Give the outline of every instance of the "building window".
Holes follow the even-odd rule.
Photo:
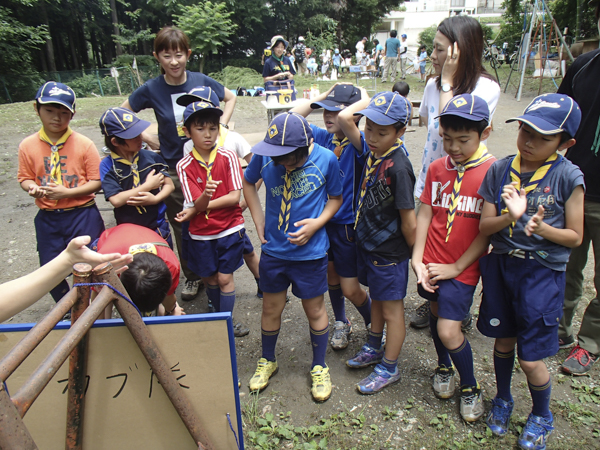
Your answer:
[[[465,7],[465,0],[451,0],[451,7]]]

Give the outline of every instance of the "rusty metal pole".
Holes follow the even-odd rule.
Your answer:
[[[39,344],[72,307],[77,299],[77,294],[75,290],[71,290],[57,303],[53,309],[26,334],[0,362],[0,380],[5,381],[19,366]]]
[[[85,406],[85,395],[88,336],[87,332],[81,339],[71,353],[69,361],[66,438],[65,445],[66,450],[73,450],[82,449],[83,439],[83,422]],[[91,286],[80,286],[75,288],[77,292],[77,301],[72,309],[71,320],[71,328],[89,306],[91,294]],[[73,276],[74,284],[91,282],[92,265],[80,263],[73,266]]]
[[[115,302],[116,307],[134,339],[139,347],[164,390],[195,442],[202,448],[209,450],[214,448],[209,438],[193,408],[191,403],[168,366],[135,307],[119,296]],[[118,277],[114,272],[108,262],[106,265],[97,267],[94,271],[94,282],[107,282],[123,293],[126,292]]]
[[[114,301],[115,295],[109,288],[105,287],[95,300],[71,327],[51,352],[38,367],[12,398],[14,404],[21,415],[23,417],[44,388],[60,368],[71,352],[91,327],[100,313],[110,302]]]
[[[38,448],[23,421],[17,410],[13,404],[7,392],[4,388],[3,383],[0,383],[0,449],[7,450],[37,450]]]

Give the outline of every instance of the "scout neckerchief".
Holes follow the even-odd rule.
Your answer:
[[[516,183],[517,192],[520,192],[521,187],[525,190],[526,195],[533,191],[544,178],[561,162],[563,157],[556,153],[552,154],[535,172],[529,181],[524,186],[521,186],[520,169],[521,167],[521,156],[519,152],[513,159],[507,170],[510,175],[511,181]],[[509,234],[511,238],[513,235],[513,229],[516,222],[512,222],[509,227]],[[508,209],[506,206],[501,212],[501,214],[508,213]],[[505,173],[502,185],[503,187],[506,180],[506,173]]]
[[[217,141],[217,147],[221,148],[223,147],[229,131],[228,129],[221,125],[220,124],[219,133],[219,137]]]
[[[332,142],[335,146],[334,153],[337,157],[339,161],[341,155],[350,142],[348,138],[349,137],[345,137],[340,141],[336,135],[333,136]]]
[[[72,133],[72,131],[69,126],[65,133],[54,144],[52,141],[47,135],[42,127],[38,133],[40,140],[49,144],[51,149],[50,172],[50,178],[55,184],[62,185],[62,178],[59,152],[62,148]]]
[[[355,225],[355,229],[358,222],[362,206],[367,189],[368,183],[372,176],[374,172],[379,170],[378,167],[383,160],[388,156],[401,147],[402,143],[401,139],[397,139],[396,143],[382,155],[378,159],[372,152],[370,155],[365,166],[362,185],[357,205],[356,214]]]
[[[212,180],[212,176],[211,172],[215,159],[217,155],[217,142],[211,149],[208,164],[204,159],[194,147],[192,151],[192,156],[197,160],[201,167],[203,167],[206,171],[206,183]],[[207,209],[204,213],[207,220],[209,217],[210,210]]]
[[[139,152],[136,152],[133,158],[133,162],[128,160],[111,151],[111,157],[114,161],[131,167],[131,172],[133,179],[133,188],[139,187],[140,185],[139,164],[138,166],[140,156]],[[144,206],[136,206],[138,213],[141,214],[147,212]]]
[[[282,198],[279,217],[278,225],[278,229],[281,230],[282,226],[284,226],[284,234],[287,232],[289,225],[291,210],[292,191],[291,188],[291,174],[295,169],[291,171],[286,170],[285,178],[283,187]],[[309,150],[309,157],[312,152],[313,147],[312,144]]]
[[[444,242],[448,242],[450,234],[452,230],[453,223],[459,202],[461,185],[465,173],[468,169],[479,166],[494,156],[487,152],[487,148],[482,142],[474,154],[463,164],[457,163],[456,166],[457,174],[454,183],[449,205],[446,228],[447,228],[447,234]]]
[[[277,62],[280,69],[282,73],[286,71],[283,65],[283,61],[284,55],[283,53],[280,59],[276,57],[274,52],[272,52],[271,57]]]

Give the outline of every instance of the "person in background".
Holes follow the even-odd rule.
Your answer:
[[[420,78],[419,82],[425,82],[425,72],[427,59],[428,57],[425,44],[424,46],[423,44],[419,49],[418,64],[419,68]]]
[[[401,35],[400,49],[399,53],[400,57],[401,79],[406,79],[407,60],[408,52],[407,54],[408,49],[407,44],[407,37],[406,33]]]
[[[390,38],[387,39],[385,45],[385,57],[384,68],[382,78],[382,83],[386,83],[389,75],[392,83],[394,83],[396,75],[398,60],[398,54],[400,47],[400,42],[397,38],[397,30],[390,30]]]
[[[285,55],[285,51],[289,43],[282,36],[278,35],[272,38],[271,43],[271,47],[272,53],[270,57],[265,60],[263,71],[263,78],[265,82],[279,82],[293,79],[296,72],[289,58]]]
[[[305,40],[303,36],[299,36],[298,41],[293,50],[293,55],[295,58],[296,67],[299,74],[306,75],[308,74],[307,61],[306,46],[304,43]]]

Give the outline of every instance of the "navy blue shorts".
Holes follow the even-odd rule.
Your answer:
[[[244,238],[243,255],[251,254],[254,250],[253,246],[247,233],[244,233]]]
[[[476,286],[468,285],[454,279],[448,280],[441,280],[437,282],[438,289],[433,293],[426,291],[419,283],[417,286],[418,294],[423,298],[433,302],[437,302],[438,306],[438,317],[450,320],[458,321],[462,321],[469,311],[471,307]]]
[[[483,335],[494,338],[502,338],[517,337],[518,357],[526,361],[538,361],[555,354],[559,351],[558,336],[558,326],[563,313],[563,307],[565,283],[565,272],[556,271],[544,266],[530,256],[527,251],[525,259],[502,254],[490,253],[479,260],[481,270],[484,294],[482,299],[477,327]]]
[[[196,274],[201,277],[209,277],[216,273],[231,274],[243,265],[243,253],[245,228],[228,235],[217,239],[207,240],[199,240],[189,239],[187,257],[188,267]]]
[[[406,295],[408,279],[408,259],[398,263],[394,263],[382,258],[369,253],[358,247],[357,252],[358,279],[361,284],[369,287],[369,293],[372,300],[384,301],[403,300]]]
[[[165,220],[161,223],[160,223],[155,231],[167,242],[172,250],[173,250],[173,244],[169,222]]]
[[[263,292],[272,293],[278,293],[287,290],[290,284],[292,285],[292,293],[297,297],[301,299],[311,299],[324,294],[328,290],[327,279],[327,256],[317,260],[298,261],[285,260],[269,255],[263,251],[260,258],[259,269],[260,280],[259,282],[260,288]]]
[[[349,278],[353,278],[357,277],[357,248],[355,238],[355,232],[353,224],[348,225],[344,224],[337,224],[329,222],[325,226],[328,238],[329,238],[330,246],[327,253],[329,262],[333,262],[336,273],[342,277]]]

